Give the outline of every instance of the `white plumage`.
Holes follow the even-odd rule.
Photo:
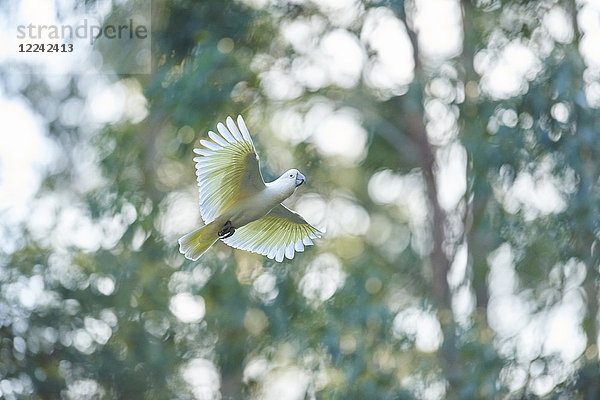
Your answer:
[[[236,125],[231,117],[226,118],[226,124],[217,123],[217,133],[209,130],[208,135],[211,140],[201,139],[200,144],[205,148],[195,149],[196,174],[198,179],[200,212],[205,225],[179,239],[180,251],[189,259],[196,260],[220,238],[232,247],[261,254],[280,263],[284,258],[293,259],[295,252],[303,252],[304,246],[313,245],[312,239],[320,237],[322,232],[309,224],[299,215],[280,203],[287,198],[305,181],[305,177],[296,169],[288,170],[273,182],[265,183],[259,168],[259,159],[249,132],[242,117],[238,116]]]

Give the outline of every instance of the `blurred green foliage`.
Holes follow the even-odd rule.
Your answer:
[[[239,1],[153,1],[152,5],[153,74],[115,77],[129,92],[143,94],[148,115],[95,127],[90,124],[68,125],[46,106],[92,95],[84,93],[85,77],[72,76],[59,94],[39,75],[18,91],[47,122],[49,136],[56,142],[60,157],[44,178],[35,205],[52,198],[52,223],[41,231],[29,222],[4,228],[16,241],[0,253],[0,390],[4,398],[149,398],[373,399],[598,398],[598,253],[600,148],[598,144],[599,114],[585,98],[590,84],[598,80],[579,52],[581,32],[575,22],[583,5],[572,1],[460,1],[460,53],[438,61],[418,52],[413,79],[392,93],[369,86],[363,70],[353,84],[339,84],[332,78],[316,88],[297,84],[282,96],[270,95],[266,71],[279,68],[287,73],[307,55],[284,39],[283,29],[296,21],[310,21],[321,29],[315,40],[339,28],[360,40],[366,15],[382,6],[404,25],[415,47],[414,4],[401,1],[357,1],[355,21],[339,23],[334,12],[319,2],[277,2],[257,9]],[[177,250],[177,237],[199,220],[193,201],[195,180],[191,152],[198,140],[228,115],[243,114],[255,138],[265,177],[273,178],[288,167],[298,167],[309,179],[295,199],[331,230],[325,239],[283,264],[218,245],[198,262],[185,261]],[[280,118],[282,111],[306,120],[318,104],[326,104],[323,116],[349,109],[367,135],[359,156],[349,159],[322,151],[317,139],[282,130],[300,126]],[[516,41],[532,49],[541,66],[513,93],[498,96],[485,89],[485,72],[476,68],[476,57],[500,50]],[[533,329],[526,340],[520,335],[529,322],[546,318],[561,304],[577,304],[576,332],[584,338],[571,360],[544,345],[548,332]],[[456,203],[448,208],[438,203],[444,150],[454,146],[464,151],[465,189]],[[552,182],[565,206],[542,212],[510,191],[519,181],[532,190],[541,182]],[[562,10],[574,34],[564,42],[550,38],[541,23],[554,6]],[[83,246],[69,236],[90,234],[88,229],[72,232],[57,229],[69,208],[77,209],[75,227],[90,220],[102,234]],[[457,132],[436,142],[433,122],[445,116],[428,108],[435,100],[456,117],[450,119]],[[176,315],[177,299],[188,299],[201,314],[190,322]],[[494,281],[508,275],[511,302],[500,305]],[[498,322],[499,313],[514,320],[515,332]],[[364,44],[367,62],[377,59],[377,51]],[[509,254],[508,270],[493,266]],[[448,98],[440,99],[439,85],[450,88]],[[557,103],[568,110],[565,118],[556,115]]]

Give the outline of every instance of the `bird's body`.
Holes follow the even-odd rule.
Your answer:
[[[285,185],[286,181],[277,181],[267,184],[265,188],[253,195],[240,201],[224,211],[223,214],[218,217],[219,223],[225,224],[227,221],[231,221],[232,226],[236,227],[241,227],[249,223],[264,217],[274,207],[279,204],[293,194],[296,187],[292,185]]]
[[[262,254],[277,261],[282,261],[284,256],[291,259],[296,251],[303,251],[305,245],[313,244],[311,239],[319,237],[321,232],[309,224],[299,215],[284,206],[280,203],[293,194],[296,188],[305,182],[305,177],[296,169],[288,170],[273,182],[265,183],[260,172],[258,160],[252,141],[243,119],[239,115],[238,120],[239,130],[229,116],[227,120],[227,128],[221,123],[217,125],[220,136],[211,131],[209,135],[212,141],[201,140],[200,143],[207,149],[194,149],[201,156],[195,158],[200,194],[200,210],[206,224],[179,239],[180,251],[189,259],[196,260],[219,239],[233,247]]]

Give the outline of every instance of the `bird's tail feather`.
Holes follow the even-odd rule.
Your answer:
[[[183,236],[178,240],[179,244],[179,251],[187,258],[196,262],[200,257],[205,252],[219,239],[218,232],[219,228],[213,223],[208,223],[210,224],[201,227]]]

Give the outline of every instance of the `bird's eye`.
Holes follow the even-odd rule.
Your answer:
[[[293,176],[293,174],[288,175],[290,176],[291,179]]]

